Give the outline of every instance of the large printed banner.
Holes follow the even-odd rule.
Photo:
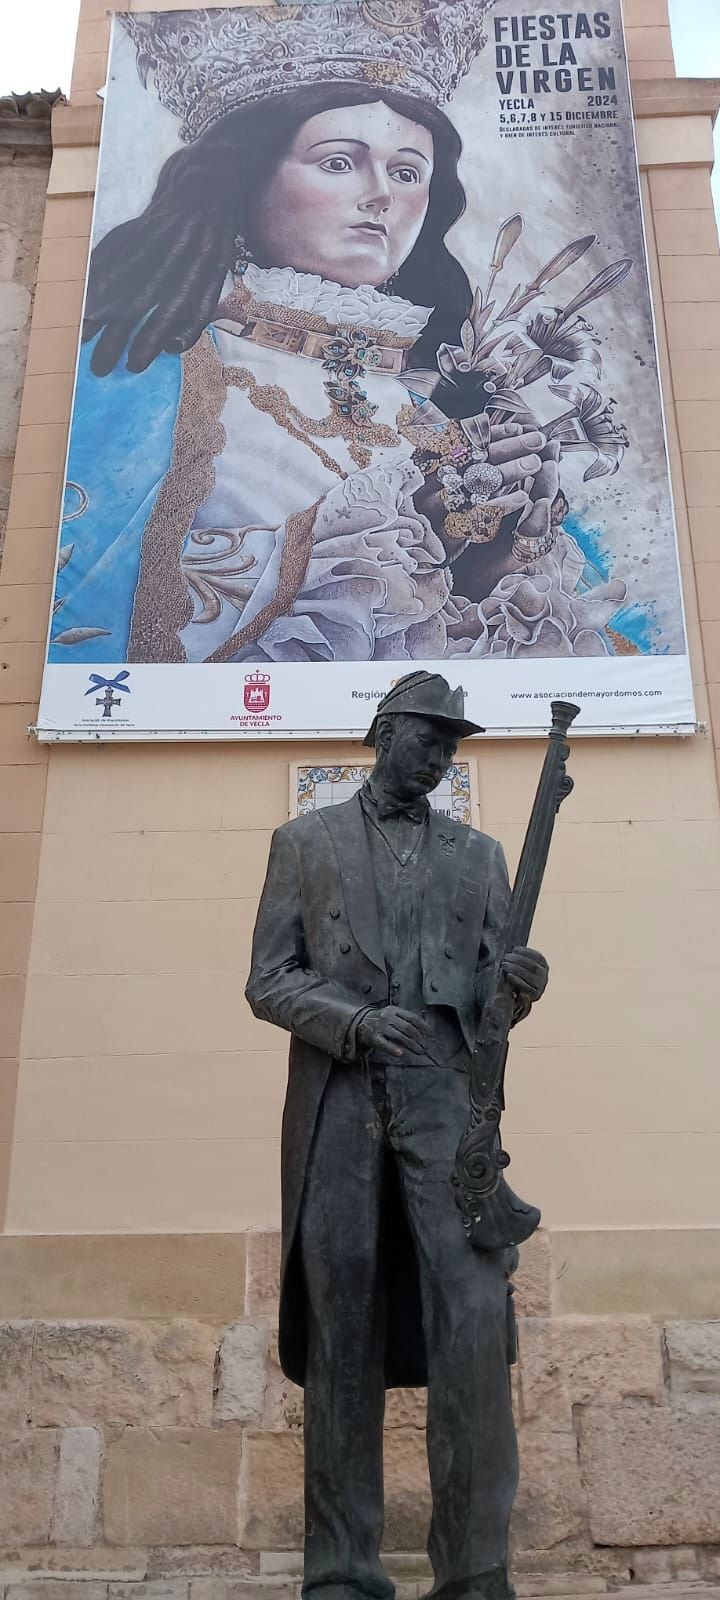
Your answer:
[[[535,13],[524,0],[322,0],[312,4],[117,15],[114,25],[94,229],[39,730],[41,738],[280,737],[365,732],[376,702],[400,675],[424,666],[465,687],[467,714],[494,734],[544,732],[553,696],[578,701],[580,732],[691,732],[694,715],[643,234],[620,0]]]

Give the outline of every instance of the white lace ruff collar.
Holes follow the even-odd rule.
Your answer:
[[[352,289],[323,279],[318,275],[297,272],[292,267],[263,269],[252,263],[245,269],[241,282],[257,301],[272,303],[284,308],[322,316],[331,326],[346,325],[367,327],[404,338],[416,339],[425,328],[433,308],[419,307],[400,298],[383,294],[369,285]]]

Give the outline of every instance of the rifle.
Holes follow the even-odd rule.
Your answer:
[[[512,892],[507,920],[496,953],[488,998],[482,1010],[480,1029],[472,1057],[470,1079],[470,1120],[457,1151],[452,1179],[464,1227],[474,1248],[489,1250],[520,1245],[537,1229],[542,1215],[537,1208],[522,1201],[507,1184],[503,1173],[511,1161],[500,1142],[500,1118],[504,1106],[503,1085],[514,1006],[514,994],[501,970],[504,957],[518,945],[527,945],[547,861],[556,815],[574,786],[564,767],[570,752],[565,736],[580,708],[556,700],[551,704],[552,722],[545,758]]]

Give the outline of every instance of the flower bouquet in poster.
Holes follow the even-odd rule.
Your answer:
[[[465,549],[466,542],[491,543],[506,529],[512,528],[511,570],[501,576],[488,598],[475,605],[457,597],[457,621],[449,626],[449,637],[475,654],[595,655],[608,652],[607,626],[626,591],[613,581],[592,587],[584,581],[585,560],[575,541],[561,530],[570,507],[562,487],[562,459],[571,451],[589,455],[584,482],[617,472],[630,442],[626,426],[615,418],[616,400],[602,394],[602,343],[584,313],[591,304],[623,282],[634,267],[626,258],[600,272],[562,308],[547,302],[548,287],[586,254],[596,240],[592,235],[570,243],[542,267],[532,281],[502,295],[502,272],[524,228],[518,213],[501,226],[495,243],[486,292],[477,289],[457,346],[443,344],[437,352],[437,371],[413,374],[413,387],[428,397],[415,413],[414,426],[438,430],[437,481],[446,505],[445,531]],[[448,417],[459,422],[454,451],[443,450]],[[547,419],[549,397],[564,401],[567,408]],[[434,466],[432,442],[420,458],[426,469]]]

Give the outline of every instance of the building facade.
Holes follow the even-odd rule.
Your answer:
[[[0,380],[0,560],[6,523],[26,359],[52,149],[50,125],[52,105],[62,98],[59,91],[54,94],[7,95],[0,99],[0,325],[3,354],[3,368]]]
[[[70,102],[53,110],[53,149],[0,587],[0,1589],[54,1579],[93,1600],[110,1584],[118,1600],[152,1580],[167,1594],[226,1600],[229,1583],[291,1593],[302,1535],[302,1397],[281,1378],[274,1353],[280,1141],[286,1040],[252,1018],[243,997],[251,933],[272,828],[287,818],[292,763],[357,761],[355,744],[39,745],[32,735],[42,670],[96,171],[109,32],[106,0],[82,0]],[[644,209],[699,725],[694,738],[579,741],[572,758],[577,791],[559,826],[534,937],[551,959],[552,987],[514,1044],[507,1132],[518,1190],[542,1204],[545,1229],[524,1251],[519,1277],[520,1359],[515,1378],[523,1473],[516,1519],[516,1574],[527,1592],[598,1592],[613,1584],[720,1575],[720,1078],[717,1071],[717,997],[720,974],[720,254],[710,184],[720,83],[675,78],[666,0],[625,0]],[[387,1542],[397,1573],[416,1596],[427,1511],[421,1395],[397,1393],[387,1411]],[[538,745],[520,739],[465,751],[477,767],[476,822],[517,858],[537,776]]]

